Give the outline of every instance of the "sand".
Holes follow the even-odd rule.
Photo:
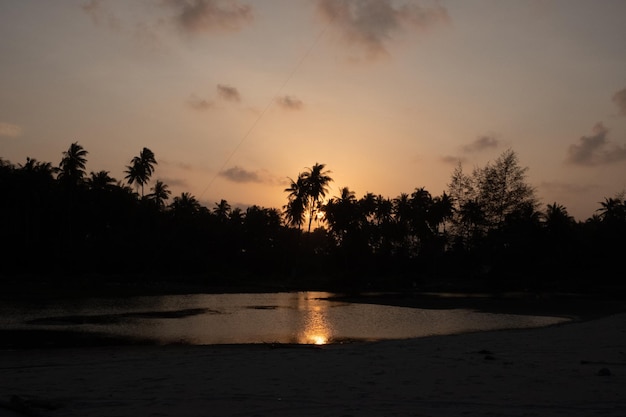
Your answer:
[[[511,330],[382,342],[329,345],[320,347],[268,345],[216,346],[136,346],[0,350],[0,416],[36,415],[41,416],[423,416],[626,416],[626,313],[602,318],[537,329]]]

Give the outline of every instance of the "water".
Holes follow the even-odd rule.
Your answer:
[[[7,304],[0,306],[0,329],[65,330],[150,340],[160,344],[181,343],[196,344],[291,343],[304,344],[320,344],[391,339],[400,339],[500,329],[538,327],[555,324],[567,320],[563,318],[484,313],[465,309],[434,310],[332,301],[326,299],[334,294],[322,292],[294,292],[288,293],[245,294],[202,294],[135,297],[115,299],[98,298],[25,307]]]

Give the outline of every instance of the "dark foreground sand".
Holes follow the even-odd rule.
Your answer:
[[[232,346],[143,346],[0,350],[0,416],[26,415],[55,416],[565,416],[626,416],[626,313],[603,318],[539,329],[490,332],[408,340],[312,347],[258,345]]]

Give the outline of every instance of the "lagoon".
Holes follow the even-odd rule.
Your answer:
[[[301,292],[167,295],[114,298],[94,298],[51,301],[41,304],[27,306],[17,303],[5,302],[0,307],[0,330],[28,330],[67,331],[144,341],[156,344],[188,344],[197,345],[271,343],[292,344],[326,344],[412,338],[482,331],[549,326],[568,320],[564,318],[479,312],[468,309],[426,309],[337,301],[331,292]]]

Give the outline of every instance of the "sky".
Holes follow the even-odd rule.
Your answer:
[[[158,164],[152,179],[165,181],[174,197],[188,191],[210,209],[223,198],[234,207],[258,206],[280,208],[287,203],[286,186],[302,172],[317,163],[325,164],[333,179],[328,196],[338,196],[340,187],[349,187],[359,198],[368,192],[392,198],[424,186],[434,197],[443,194],[459,161],[466,173],[493,161],[510,148],[516,153],[542,205],[558,203],[581,222],[595,214],[601,202],[626,190],[626,1],[620,0],[167,0],[0,0],[0,158],[22,165],[28,157],[57,166],[65,150],[76,141],[88,151],[87,172],[105,170],[122,182],[131,159],[145,147],[153,150]]]

